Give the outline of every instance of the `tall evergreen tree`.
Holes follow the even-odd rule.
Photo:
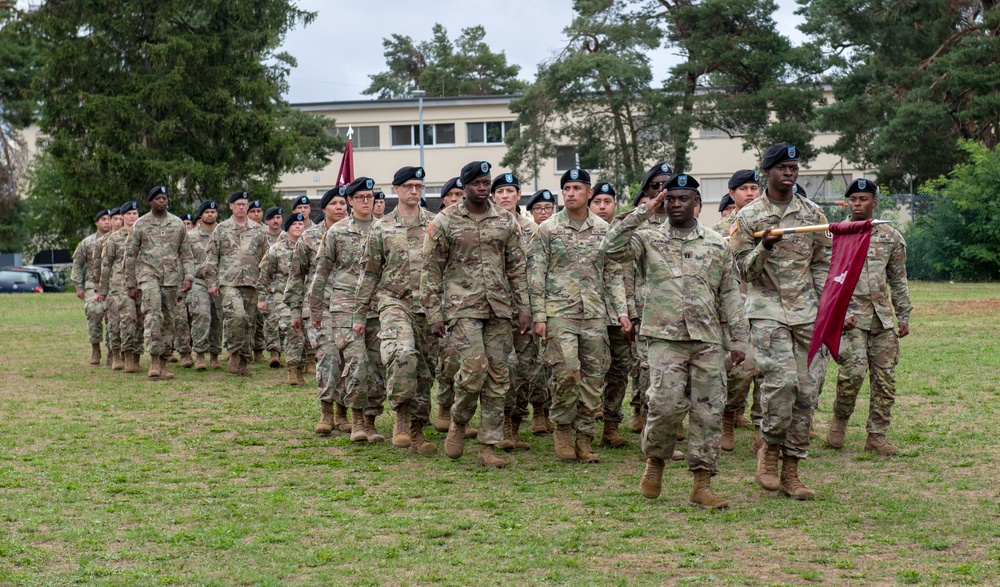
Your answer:
[[[27,235],[24,225],[25,206],[20,193],[23,186],[28,160],[27,146],[19,132],[29,125],[34,113],[34,103],[31,98],[30,86],[37,64],[37,54],[32,40],[18,32],[21,23],[20,14],[12,2],[0,2],[0,252],[21,252]]]

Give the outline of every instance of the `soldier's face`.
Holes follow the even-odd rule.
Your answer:
[[[406,181],[403,185],[392,187],[400,202],[409,206],[418,206],[424,185],[422,181],[414,179]]]
[[[666,173],[656,175],[652,178],[651,182],[643,192],[644,197],[651,199],[655,197],[661,190],[665,188],[666,183],[669,182],[672,176]],[[652,214],[660,214],[664,213],[663,203],[658,209],[648,211]]]
[[[543,201],[534,205],[530,211],[532,215],[533,219],[536,224],[540,224],[549,218],[554,214],[555,208],[554,203],[546,202]]]
[[[749,204],[759,197],[760,193],[760,186],[756,183],[747,183],[729,191],[729,195],[733,198],[736,203],[736,208],[737,210],[741,209]]]
[[[325,217],[332,222],[336,222],[346,217],[347,213],[347,201],[345,198],[337,196],[332,198],[324,210]]]
[[[110,231],[112,224],[111,217],[104,215],[95,222],[96,225],[99,232],[105,233]]]
[[[276,214],[269,220],[267,222],[269,229],[276,232],[280,230],[283,220],[282,214]]]
[[[123,224],[123,220],[121,214],[113,216],[111,219],[112,225],[112,232],[121,228]],[[184,222],[189,222],[188,220]]]
[[[858,221],[862,221],[872,218],[877,204],[877,199],[873,193],[865,192],[855,192],[850,195],[849,199],[849,203],[851,214],[851,220]]]
[[[775,165],[771,168],[765,171],[768,178],[768,188],[784,194],[791,194],[798,176],[799,170],[799,164],[795,161],[787,161]]]
[[[184,223],[185,229],[189,231],[194,227],[193,223],[189,220],[185,219],[181,221]]]
[[[201,222],[206,225],[214,225],[217,220],[218,213],[216,209],[206,209],[201,215]]]
[[[139,214],[137,210],[130,210],[123,215],[123,222],[125,227],[130,229],[132,227],[139,217]]]
[[[562,194],[565,206],[568,210],[577,211],[586,208],[589,197],[592,192],[590,186],[581,182],[567,182],[562,189]]]
[[[727,217],[733,213],[736,209],[736,205],[735,204],[731,204],[725,208],[722,213],[722,217]]]
[[[263,219],[264,211],[260,208],[255,208],[248,211],[248,217],[256,222],[261,223]]]
[[[373,216],[377,218],[384,216],[385,210],[385,199],[378,199],[373,202],[373,206],[372,211]]]
[[[500,186],[492,196],[498,206],[515,214],[517,203],[521,195],[521,191],[513,186]]]
[[[590,203],[590,208],[592,212],[610,224],[614,218],[614,214],[616,207],[616,201],[608,194],[602,193],[594,196]]]
[[[447,207],[456,203],[460,202],[465,196],[465,190],[458,188],[451,188],[442,198],[443,206]]]
[[[478,206],[485,204],[489,196],[490,188],[492,181],[490,175],[485,175],[464,184],[466,196],[468,202]]]
[[[689,228],[695,226],[696,210],[699,200],[697,191],[689,189],[674,189],[667,193],[663,202],[670,224],[675,227],[680,228]]]
[[[290,224],[287,232],[289,236],[295,239],[301,236],[304,230],[305,226],[304,221],[297,221]]]
[[[248,217],[249,202],[245,199],[241,199],[229,204],[230,209],[234,218],[243,219]]]
[[[366,220],[371,217],[374,199],[373,191],[369,190],[359,190],[349,197],[349,201],[352,209],[352,214],[359,219]]]
[[[168,199],[166,195],[161,193],[154,197],[150,202],[152,211],[155,213],[161,213],[167,210],[168,203]]]

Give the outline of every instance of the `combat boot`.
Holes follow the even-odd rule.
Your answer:
[[[124,373],[139,373],[141,370],[139,364],[139,354],[129,351],[125,352],[125,364]]]
[[[321,411],[321,419],[315,428],[315,433],[322,436],[327,436],[331,434],[333,430],[333,407],[331,402],[320,401]]]
[[[499,469],[501,469],[505,467],[507,463],[496,454],[493,445],[487,445],[481,445],[477,457],[477,464],[484,467],[493,467]]]
[[[352,432],[352,424],[347,418],[347,407],[340,403],[335,403],[335,409],[334,424],[337,429],[343,432]]]
[[[827,442],[832,448],[839,449],[843,447],[845,440],[846,430],[848,423],[848,419],[842,419],[835,415],[830,425],[826,438]]]
[[[157,379],[160,377],[161,372],[159,362],[160,364],[160,357],[156,355],[150,354],[151,360],[150,367],[147,373],[147,377]]]
[[[752,421],[746,418],[742,411],[735,413],[735,428],[753,428],[753,424]]]
[[[415,454],[427,454],[436,452],[436,445],[428,441],[425,437],[422,430],[425,422],[416,418],[410,418],[410,441],[409,452]]]
[[[434,427],[438,432],[447,433],[450,427],[451,421],[451,417],[450,408],[439,405],[437,415],[434,422]]]
[[[163,366],[165,366],[169,363],[176,363],[178,362],[178,358],[172,353],[169,355],[165,356],[163,362]]]
[[[779,489],[778,462],[780,454],[780,445],[776,444],[764,444],[758,452],[758,458],[756,474],[755,476],[756,480],[761,487],[767,490],[773,491]]]
[[[88,364],[98,366],[101,364],[101,350],[100,343],[93,343],[91,355]]]
[[[558,459],[564,461],[576,461],[577,456],[572,436],[572,426],[569,424],[558,424],[553,434],[553,438],[555,453]]]
[[[124,370],[124,364],[123,353],[119,351],[113,351],[112,354],[112,370]]]
[[[640,490],[643,496],[650,499],[654,499],[658,497],[662,490],[662,480],[665,463],[663,459],[654,457],[646,458],[646,466],[640,482]]]
[[[735,421],[735,414],[730,411],[724,411],[722,417],[721,450],[728,452],[733,451],[735,446],[735,433],[734,429]]]
[[[750,451],[753,455],[757,455],[763,443],[759,426],[754,426],[754,436],[750,446]]]
[[[280,353],[275,350],[269,350],[269,367],[274,369],[281,368],[282,366],[280,358]]]
[[[577,431],[575,445],[575,453],[578,460],[584,463],[600,463],[600,458],[592,449],[591,445],[594,435],[584,433]]]
[[[253,362],[262,363],[265,359],[263,354],[263,350],[254,350],[253,355]]]
[[[514,443],[511,419],[511,412],[505,410],[504,415],[502,439],[495,447],[502,450],[512,450],[514,447]]]
[[[798,458],[793,456],[786,455],[782,460],[782,466],[779,484],[779,492],[795,500],[809,500],[814,498],[814,491],[807,488],[799,479],[797,470]]]
[[[205,353],[201,352],[196,353],[194,361],[194,367],[196,371],[206,371],[207,367],[205,356]]]
[[[189,368],[193,367],[193,362],[190,353],[185,353],[181,355],[180,365],[185,368]]]
[[[631,424],[631,430],[635,433],[641,433],[645,426],[647,417],[647,411],[644,405],[638,411],[634,412]]]
[[[228,358],[227,362],[226,371],[231,374],[238,375],[240,374],[240,356],[236,353],[231,353]]]
[[[879,434],[869,433],[864,448],[865,452],[876,452],[880,456],[890,456],[899,452],[899,448],[889,443],[884,434]]]
[[[549,434],[546,415],[542,404],[532,404],[532,410],[531,433],[536,436]]]
[[[629,441],[619,433],[619,423],[605,420],[603,424],[603,429],[601,441],[602,444],[614,448],[624,447],[628,445]]]
[[[464,427],[456,423],[452,420],[444,442],[444,449],[447,456],[453,459],[457,459],[461,457],[464,451]]]
[[[165,356],[160,356],[160,379],[173,379],[175,374],[168,369],[169,357]]]
[[[305,386],[306,382],[303,376],[303,364],[297,364],[297,368],[295,374],[295,379],[298,386]]]
[[[362,410],[356,409],[352,409],[352,418],[350,434],[350,442],[363,442],[368,440],[367,434],[365,428],[365,422]]]
[[[288,362],[287,365],[288,373],[288,377],[285,384],[292,386],[299,386],[301,377],[299,370],[300,369],[298,364],[294,362]]]
[[[252,377],[252,373],[249,367],[249,362],[250,362],[247,358],[240,356],[239,359],[239,366],[238,375],[242,377]]]
[[[683,442],[685,439],[685,433],[683,421],[679,421],[677,425],[675,432],[675,438],[677,442]]]
[[[316,359],[315,355],[308,355],[306,358],[305,368],[303,370],[304,373],[309,374],[316,374]]]
[[[478,434],[478,430],[474,428],[467,424],[464,431],[464,439],[475,439]]]
[[[398,448],[408,448],[411,444],[411,439],[409,435],[409,410],[408,406],[400,406],[396,412],[395,416],[392,440],[392,444]]]
[[[531,449],[531,444],[521,439],[519,435],[519,429],[522,422],[522,416],[513,412],[511,418],[512,430],[515,450],[524,450],[526,451]]]
[[[673,461],[681,461],[685,460],[685,455],[682,451],[678,450],[675,448],[673,451],[671,459]]]
[[[210,353],[210,360],[209,367],[212,369],[222,369],[219,359],[218,353]]]
[[[385,437],[379,434],[375,426],[376,416],[374,415],[364,415],[364,427],[368,442],[370,443],[385,442]]]
[[[697,505],[709,509],[719,509],[729,507],[729,502],[721,498],[710,488],[711,472],[703,470],[696,470],[694,473],[694,486],[690,498],[690,504]]]

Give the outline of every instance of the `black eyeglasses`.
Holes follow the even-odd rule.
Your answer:
[[[656,190],[660,190],[661,186],[665,187],[667,185],[668,181],[665,181],[661,182],[652,182],[648,185],[648,189]]]

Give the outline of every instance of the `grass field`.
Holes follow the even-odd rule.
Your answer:
[[[71,294],[0,296],[0,518],[0,585],[462,585],[485,584],[651,585],[1000,585],[1000,285],[913,284],[912,335],[903,341],[895,420],[889,436],[905,453],[885,461],[863,453],[867,386],[852,420],[845,449],[833,452],[819,440],[801,470],[804,481],[818,493],[815,502],[795,502],[760,490],[753,481],[754,460],[748,452],[749,434],[740,430],[736,452],[725,454],[713,487],[733,505],[727,510],[709,513],[686,505],[692,478],[682,463],[669,466],[661,498],[651,502],[637,492],[643,462],[636,448],[598,450],[605,462],[586,466],[555,463],[550,438],[532,438],[532,452],[517,454],[506,471],[476,468],[474,445],[455,463],[442,454],[417,459],[389,445],[352,445],[343,434],[320,440],[312,432],[318,413],[314,389],[297,390],[277,384],[285,374],[257,364],[251,380],[174,368],[178,378],[167,383],[89,366],[82,304]],[[828,429],[835,366],[831,366],[816,421],[821,435]],[[392,429],[389,416],[377,423],[383,434]]]

